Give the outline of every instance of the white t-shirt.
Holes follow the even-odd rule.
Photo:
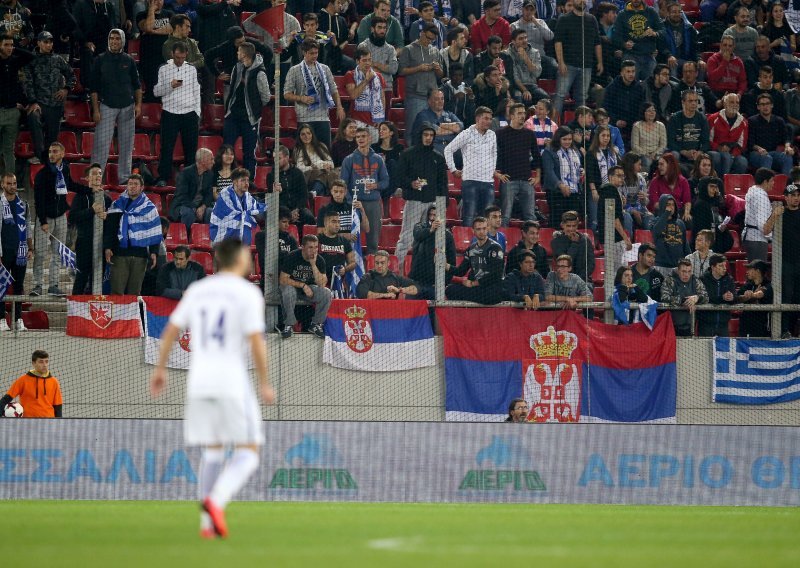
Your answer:
[[[191,285],[170,317],[170,323],[191,330],[191,352],[187,391],[187,398],[242,398],[252,391],[249,386],[247,364],[249,349],[248,336],[265,331],[264,300],[257,287],[240,277],[230,274],[222,273],[199,280]]]
[[[766,235],[761,231],[772,213],[772,206],[768,196],[765,190],[759,186],[755,185],[748,189],[745,199],[745,228],[744,239],[749,241],[766,242],[771,234]]]

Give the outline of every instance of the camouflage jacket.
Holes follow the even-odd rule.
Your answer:
[[[76,80],[73,70],[61,57],[55,54],[46,55],[37,52],[33,60],[23,69],[23,91],[27,99],[44,105],[53,106],[63,105],[63,101],[57,101],[54,97],[57,91],[62,88],[70,90],[75,86]]]

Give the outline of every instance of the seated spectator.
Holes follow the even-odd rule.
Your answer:
[[[709,86],[716,96],[720,97],[728,92],[734,92],[741,96],[747,90],[747,81],[744,63],[734,52],[735,40],[730,36],[723,36],[720,42],[720,51],[711,55],[707,63],[707,77]]]
[[[633,272],[631,268],[627,266],[620,266],[616,272],[614,282],[614,292],[612,296],[612,305],[623,304],[627,302],[648,303],[648,296],[637,284],[633,279]],[[619,314],[615,308],[615,322],[627,325],[639,321],[639,311],[629,310],[627,321],[622,321]]]
[[[412,261],[409,276],[416,284],[418,292],[417,299],[435,300],[435,276],[436,232],[444,223],[439,217],[435,205],[429,205],[422,219],[414,226],[413,235]],[[451,231],[445,228],[445,256],[447,264],[454,265],[456,260],[455,242]],[[451,284],[452,272],[445,271],[445,285]]]
[[[786,106],[783,91],[774,85],[772,68],[768,66],[762,66],[758,73],[758,82],[742,96],[741,103],[742,112],[747,116],[752,116],[758,113],[758,109],[756,103],[758,96],[765,93],[771,95],[773,102],[773,114],[786,120],[787,116]]]
[[[205,271],[200,264],[190,259],[191,252],[188,246],[180,245],[173,251],[173,261],[165,263],[159,270],[157,280],[158,295],[172,299],[180,300],[190,284],[205,277]]]
[[[37,350],[32,353],[32,369],[15,380],[7,392],[0,400],[0,417],[4,417],[6,406],[18,397],[24,411],[24,418],[62,418],[63,402],[61,387],[58,379],[49,372],[49,354],[42,350]]]
[[[536,259],[534,253],[526,250],[517,255],[519,268],[512,270],[506,274],[503,284],[507,299],[514,302],[524,303],[526,309],[538,309],[545,296],[545,287],[543,278],[536,270]]]
[[[458,267],[447,263],[447,270],[451,272],[451,276],[465,276],[469,274],[468,278],[462,282],[449,284],[445,291],[446,298],[450,300],[475,302],[487,305],[497,304],[503,300],[503,293],[502,284],[504,269],[504,252],[496,242],[488,238],[488,223],[484,217],[475,217],[472,222],[473,231],[476,241],[467,248],[463,261]]]
[[[733,245],[733,239],[720,211],[724,205],[722,195],[724,185],[721,179],[714,177],[710,177],[700,180],[698,195],[693,208],[692,226],[697,236],[706,229],[711,232],[713,245],[715,252],[723,254],[729,251]]]
[[[326,318],[332,297],[331,292],[326,286],[327,282],[325,262],[319,254],[318,249],[318,239],[316,235],[305,235],[302,239],[302,247],[286,255],[281,263],[279,277],[284,326],[278,330],[282,338],[287,339],[293,335],[293,327],[297,322],[295,314],[295,308],[297,300],[301,296],[314,304],[314,313],[308,331],[320,338],[326,337],[322,325]]]
[[[128,179],[126,191],[112,203],[112,207],[108,210],[104,228],[103,244],[106,264],[111,264],[111,294],[119,295],[123,294],[136,295],[140,293],[147,265],[156,266],[159,246],[163,239],[160,219],[155,206],[143,192],[144,182],[140,174],[132,174]]]
[[[699,185],[702,179],[709,177],[719,177],[719,176],[713,165],[710,155],[706,153],[699,153],[696,158],[689,173],[687,181],[689,185],[692,204],[697,200]]]
[[[509,414],[505,421],[511,423],[528,423],[527,418],[529,411],[528,405],[523,398],[514,398],[509,404]],[[526,7],[528,4],[526,1]]]
[[[558,128],[558,124],[550,118],[552,111],[552,103],[550,99],[540,99],[533,108],[534,114],[526,120],[524,127],[534,131],[540,151],[544,150],[552,139]]]
[[[678,92],[682,92],[688,90],[695,92],[699,98],[698,111],[706,115],[713,113],[722,108],[722,103],[713,92],[707,83],[698,81],[698,63],[691,61],[686,61],[683,66],[681,80],[678,85]]]
[[[709,126],[706,118],[698,112],[699,97],[695,92],[685,91],[681,94],[682,110],[675,113],[670,117],[667,123],[667,129],[668,147],[679,161],[680,166],[686,176],[692,163],[696,160],[698,155],[709,150]]]
[[[511,87],[516,99],[526,104],[534,104],[540,99],[549,97],[547,93],[538,86],[537,82],[542,72],[541,53],[529,44],[527,31],[523,29],[513,29],[512,34],[512,39],[506,52],[512,60],[514,68],[514,83]]]
[[[652,103],[655,107],[657,114],[657,120],[665,122],[676,112],[679,110],[678,102],[680,95],[678,89],[677,82],[671,79],[669,65],[662,64],[658,64],[655,68],[653,75],[643,82],[643,86],[645,95],[645,101]]]
[[[773,303],[773,291],[770,280],[766,276],[770,266],[763,260],[755,260],[747,263],[747,282],[737,292],[737,303],[752,304],[760,305]],[[739,333],[741,337],[770,337],[770,312],[763,312],[743,311],[740,316]]]
[[[356,236],[351,233],[353,224],[353,219],[354,209],[359,215],[360,225],[362,230],[366,232],[370,231],[369,221],[364,210],[363,204],[357,200],[351,202],[347,200],[347,185],[342,179],[335,179],[331,187],[331,201],[320,209],[317,215],[317,234],[322,233],[324,225],[324,219],[327,212],[333,210],[339,215],[339,234],[348,238],[351,242],[355,242]]]
[[[555,257],[555,270],[550,272],[545,283],[545,301],[559,303],[564,309],[575,310],[578,303],[592,301],[592,291],[585,281],[576,274],[571,272],[573,265],[572,258],[566,254]]]
[[[657,205],[662,196],[667,195],[673,198],[679,211],[683,211],[683,218],[687,221],[691,219],[691,191],[687,180],[681,173],[676,157],[671,153],[666,153],[657,161],[657,169],[649,186],[649,202],[651,206]]]
[[[610,123],[609,113],[603,108],[598,108],[594,113],[595,127],[600,126],[606,126],[610,129],[612,140],[612,144],[617,148],[621,155],[625,155],[625,144],[620,129],[616,126]]]
[[[496,109],[500,106],[500,102],[511,97],[510,92],[510,82],[495,65],[488,65],[481,73],[477,75],[473,84],[473,91],[475,95],[475,101],[477,106],[484,106],[492,109]]]
[[[679,310],[671,311],[672,319],[675,330],[676,336],[691,336],[695,333],[692,327],[692,315],[695,311],[695,305],[708,303],[708,295],[702,282],[697,276],[693,275],[691,262],[686,259],[680,259],[673,270],[666,276],[661,292],[661,301],[673,307],[686,307],[689,311]]]
[[[454,114],[444,109],[445,95],[440,89],[432,89],[428,96],[428,107],[417,114],[411,133],[410,142],[415,145],[420,143],[420,139],[423,128],[427,125],[435,126],[435,138],[432,146],[438,153],[444,155],[444,149],[464,127],[464,123]]]
[[[593,137],[593,130],[595,129],[594,120],[594,113],[589,107],[581,105],[575,109],[575,119],[566,125],[573,131],[573,146],[580,151],[585,159],[588,146],[591,142]]]
[[[647,102],[642,105],[642,119],[633,124],[631,138],[631,151],[637,154],[640,158],[642,167],[645,171],[649,171],[654,161],[667,150],[667,134],[666,127],[663,122],[657,120],[657,113],[654,103]]]
[[[765,9],[765,20],[762,29],[763,33],[769,38],[773,51],[781,57],[789,56],[797,51],[796,33],[787,20],[784,6],[779,2],[774,2]]]
[[[331,146],[331,154],[334,166],[340,168],[344,159],[355,151],[357,147],[355,138],[357,126],[356,121],[351,118],[345,118],[340,124]]]
[[[745,116],[739,112],[739,96],[734,93],[728,93],[722,98],[724,110],[708,115],[710,145],[712,150],[710,154],[716,173],[723,176],[729,173],[739,174],[746,173],[748,165],[747,158],[742,154],[748,146],[749,123]]]
[[[679,2],[674,1],[667,4],[667,17],[663,22],[664,27],[662,38],[668,53],[667,64],[673,77],[677,77],[678,72],[686,61],[699,61],[704,68],[705,64],[699,56],[698,45],[699,35],[685,15]]]
[[[623,132],[623,138],[626,134],[629,136],[633,125],[639,114],[641,106],[645,99],[645,90],[641,83],[636,77],[636,63],[629,59],[622,62],[620,75],[615,78],[607,88],[604,97],[604,105],[610,117],[611,123]]]
[[[689,254],[685,258],[691,262],[692,266],[692,273],[700,278],[709,267],[710,259],[714,252],[711,248],[714,243],[714,232],[708,229],[704,229],[696,232],[695,237],[695,251]]]
[[[279,205],[288,208],[291,213],[291,222],[301,230],[303,225],[314,224],[316,219],[307,207],[308,199],[308,193],[305,178],[300,170],[291,163],[289,149],[281,144],[278,149],[279,157],[278,164],[279,172],[278,181],[275,180],[274,170],[269,172],[267,179],[267,185],[268,189],[279,193]]]
[[[219,149],[214,159],[214,167],[212,171],[212,190],[214,202],[216,200],[220,191],[228,186],[232,185],[231,175],[233,170],[239,167],[235,157],[235,151],[233,146],[226,144],[222,144]]]
[[[423,0],[417,4],[417,14],[419,18],[413,22],[409,28],[407,38],[411,42],[417,40],[422,32],[426,25],[434,25],[438,30],[438,34],[436,40],[432,41],[432,45],[441,51],[446,37],[448,37],[446,26],[436,18],[434,4],[426,0]]]
[[[649,230],[653,216],[649,209],[649,196],[646,177],[642,172],[642,160],[636,152],[628,152],[623,157],[621,163],[624,173],[624,180],[621,190],[625,196],[625,229],[632,235],[635,228]]]
[[[402,299],[408,296],[416,296],[418,292],[417,286],[412,280],[396,274],[389,270],[389,253],[380,249],[374,256],[375,267],[361,278],[357,287],[357,297],[361,299]]]
[[[722,37],[732,37],[735,43],[734,54],[746,62],[752,61],[755,46],[759,33],[755,28],[750,26],[752,21],[750,9],[746,6],[741,4],[733,10],[734,25],[727,28],[723,33]]]
[[[652,231],[656,246],[656,267],[664,276],[668,276],[678,264],[679,260],[683,259],[690,251],[685,225],[679,216],[675,198],[670,195],[666,194],[660,196],[656,214],[656,219],[652,227]]]
[[[297,241],[294,236],[288,232],[291,224],[291,211],[284,207],[279,207],[279,220],[278,243],[279,247],[278,260],[279,266],[287,254],[288,254],[299,248]],[[261,272],[260,283],[262,289],[264,286],[264,279],[266,259],[266,249],[267,231],[260,231],[256,236],[255,241],[259,264],[262,268]]]
[[[484,210],[484,217],[486,218],[488,226],[488,238],[499,244],[502,250],[506,251],[506,235],[499,230],[502,226],[502,220],[501,209],[495,205],[491,205]],[[473,236],[472,243],[477,242],[477,237]]]
[[[195,223],[209,223],[215,202],[213,193],[214,175],[213,169],[214,163],[214,155],[208,148],[201,148],[195,152],[195,163],[185,168],[179,173],[176,183],[176,189],[169,212],[169,216],[172,220],[181,222],[186,226],[187,235],[191,235],[191,225]]]
[[[294,149],[293,161],[298,169],[304,174],[309,192],[313,195],[323,195],[327,194],[332,181],[338,178],[331,155],[326,145],[318,139],[312,127],[307,124],[300,124],[298,128],[297,143]]]
[[[550,271],[547,252],[543,246],[539,243],[540,227],[539,223],[535,221],[526,221],[522,227],[522,238],[511,250],[507,255],[506,268],[506,273],[510,272],[515,267],[519,265],[520,260],[520,256],[524,251],[529,251],[533,253],[536,261],[536,271],[545,279]]]
[[[343,279],[347,272],[352,272],[356,267],[356,256],[349,239],[339,233],[339,217],[337,211],[330,210],[325,214],[323,232],[318,234],[319,248],[319,254],[325,262],[327,282],[330,288],[334,269],[339,277]]]
[[[459,63],[454,63],[450,65],[449,78],[443,81],[441,89],[444,96],[444,110],[455,115],[463,125],[468,126],[474,122],[474,115],[476,107],[474,93],[471,87],[465,82],[464,77],[465,67]]]
[[[713,305],[734,304],[736,299],[736,286],[734,280],[727,272],[727,259],[721,254],[710,254],[708,269],[699,277],[708,295],[708,303]],[[700,311],[697,316],[698,322],[698,337],[729,337],[729,321],[732,313],[728,310],[723,311]]]
[[[250,173],[244,168],[238,168],[232,172],[232,185],[222,191],[214,206],[210,220],[210,238],[214,244],[230,237],[236,237],[249,246],[252,242],[252,232],[258,221],[265,213],[265,204],[258,201],[249,193]]]
[[[782,118],[773,114],[773,99],[771,95],[765,93],[757,97],[758,114],[749,118],[749,127],[748,144],[750,165],[755,168],[767,168],[788,176],[791,170],[795,152],[792,143],[792,133]]]
[[[781,58],[772,51],[769,38],[761,34],[756,40],[754,56],[750,60],[745,62],[747,74],[748,85],[754,85],[758,80],[759,72],[762,67],[769,66],[773,73],[773,83],[776,89],[783,90],[788,88],[790,84],[789,75],[786,64]]]
[[[571,260],[570,267],[581,280],[588,282],[594,270],[595,264],[594,248],[587,235],[578,231],[579,220],[578,212],[574,211],[565,211],[561,217],[561,231],[555,231],[551,244],[553,256],[557,258],[564,255],[569,256]]]

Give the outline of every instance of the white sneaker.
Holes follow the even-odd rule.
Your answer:
[[[4,316],[0,321],[0,332],[6,331],[10,331],[11,330]]]
[[[22,319],[16,321],[16,327],[17,331],[27,331],[27,329]]]

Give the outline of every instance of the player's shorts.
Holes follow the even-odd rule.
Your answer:
[[[249,396],[242,399],[234,398],[189,398],[186,404],[184,426],[184,439],[186,445],[262,445],[264,441],[261,412],[254,398]]]

